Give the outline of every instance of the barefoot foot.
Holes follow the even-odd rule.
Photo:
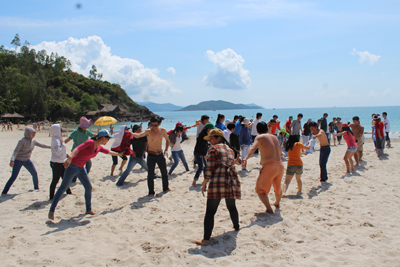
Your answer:
[[[196,186],[196,180],[193,180],[192,185],[192,186]]]
[[[274,214],[274,212],[271,208],[270,210],[268,209],[267,208],[266,213],[273,214]]]
[[[54,220],[54,212],[49,212],[48,215],[48,219],[53,220]]]
[[[88,211],[84,214],[95,215],[95,212],[91,211]]]
[[[275,202],[275,203],[271,205],[274,205],[278,210],[280,206],[280,204],[276,202]]]

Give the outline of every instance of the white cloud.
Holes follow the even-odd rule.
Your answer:
[[[177,74],[176,73],[176,70],[172,67],[170,67],[166,70],[173,75]]]
[[[376,63],[380,60],[381,56],[372,54],[367,51],[358,51],[354,48],[352,52],[350,53],[353,55],[357,55],[361,58],[359,58],[359,61],[362,65],[365,61],[366,62],[370,65],[372,65]]]
[[[214,87],[222,89],[234,89],[239,90],[248,89],[251,81],[248,75],[250,71],[243,69],[244,60],[241,56],[235,53],[232,49],[229,48],[216,53],[210,50],[205,53],[209,60],[213,62],[217,67],[217,71],[211,71],[203,80],[205,85]]]
[[[53,52],[70,60],[72,65],[71,69],[87,77],[93,65],[95,65],[99,73],[103,73],[103,79],[113,83],[117,83],[131,95],[143,93],[152,96],[157,96],[180,92],[179,90],[173,87],[172,83],[163,79],[158,76],[160,70],[147,68],[137,60],[128,58],[123,58],[111,54],[111,48],[105,44],[99,36],[91,36],[87,38],[77,39],[71,37],[64,41],[58,42],[44,42],[32,47],[38,51],[44,49],[49,54]]]

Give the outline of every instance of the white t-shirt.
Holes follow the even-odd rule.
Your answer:
[[[258,123],[259,123],[259,120],[256,118],[253,122],[251,129],[251,134],[252,136],[256,136],[258,135],[257,130],[256,128]]]
[[[171,151],[178,151],[182,150],[180,144],[182,140],[182,136],[178,137],[177,135],[175,145],[172,147]]]
[[[231,130],[227,129],[226,129],[223,131],[225,139],[229,142],[230,134],[231,134]]]
[[[198,126],[197,125],[197,129],[196,138],[197,138],[199,134],[203,129],[205,126],[206,125],[204,125],[200,122]]]
[[[386,132],[390,132],[390,122],[388,118],[386,118],[388,117],[384,118],[384,126],[387,122],[387,126],[386,124],[384,131]]]

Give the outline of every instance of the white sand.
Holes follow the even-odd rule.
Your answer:
[[[79,182],[71,189],[76,196],[66,196],[58,203],[54,224],[46,219],[51,202],[48,198],[52,173],[49,165],[50,150],[36,148],[31,156],[39,175],[40,191],[34,191],[30,174],[23,167],[7,197],[0,197],[0,252],[1,266],[131,266],[170,265],[257,266],[343,266],[400,266],[400,181],[397,169],[400,157],[398,139],[393,141],[393,148],[385,150],[386,156],[380,160],[375,156],[372,143],[368,135],[365,147],[364,164],[352,175],[344,175],[345,167],[342,158],[346,149],[345,145],[333,147],[328,164],[329,183],[321,187],[319,180],[318,151],[304,157],[303,197],[296,197],[297,186],[294,178],[289,188],[287,197],[282,200],[280,209],[273,215],[262,213],[265,209],[254,192],[255,182],[260,168],[258,155],[250,158],[248,168],[249,172],[239,172],[242,188],[242,200],[237,201],[241,227],[239,232],[234,231],[224,202],[222,201],[215,218],[215,224],[210,247],[196,246],[193,241],[202,239],[206,199],[200,194],[201,187],[190,188],[194,173],[193,164],[189,162],[190,172],[185,173],[181,162],[169,178],[172,192],[153,198],[147,197],[147,173],[136,166],[123,187],[119,188],[114,185],[118,177],[110,177],[111,157],[100,153],[94,160],[90,176],[93,187],[92,206],[97,215],[84,215],[84,189]],[[16,143],[23,135],[22,131],[1,132],[0,185],[2,189],[10,176],[9,160]],[[182,144],[187,159],[191,162],[193,158],[194,137]],[[47,133],[38,133],[36,139],[42,143],[51,144]],[[161,179],[155,179],[155,191],[162,192]],[[72,143],[68,143],[66,149],[71,150]],[[274,201],[273,191],[269,196]]]

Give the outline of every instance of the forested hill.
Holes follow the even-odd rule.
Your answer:
[[[70,70],[71,63],[65,58],[56,54],[47,55],[46,50],[37,51],[26,46],[22,46],[17,53],[12,50],[8,50],[1,46],[0,51],[0,113],[22,113],[33,115],[33,119],[41,120],[46,119],[54,121],[63,119],[76,120],[89,111],[96,111],[101,104],[108,104],[119,105],[134,114],[140,114],[143,119],[155,115],[145,107],[139,105],[131,99],[120,85],[101,80],[102,75],[97,73],[94,65],[88,78]],[[19,39],[11,43],[17,47],[20,46]]]

